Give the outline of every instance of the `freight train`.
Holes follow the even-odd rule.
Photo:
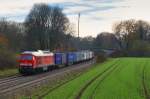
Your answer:
[[[84,51],[67,52],[66,53],[58,52],[52,53],[54,52],[46,51],[39,50],[37,51],[26,51],[22,53],[21,54],[19,60],[19,72],[22,74],[30,74],[38,72],[52,70],[50,69],[57,68],[67,66],[69,66],[73,64],[79,63],[90,60],[94,58],[94,54],[93,52],[88,50]]]

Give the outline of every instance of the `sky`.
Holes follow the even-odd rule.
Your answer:
[[[102,32],[113,32],[113,30],[112,28],[114,23],[124,20],[131,19],[150,21],[150,0],[0,0],[0,18],[4,17],[8,20],[16,21],[19,22],[23,22],[30,11],[33,5],[37,3],[46,3],[51,6],[58,6],[62,8],[63,8],[63,12],[66,14],[70,21],[73,25],[75,29],[75,36],[77,36],[77,27],[78,13],[80,13],[81,14],[80,19],[80,37],[91,36],[95,37],[98,34]]]

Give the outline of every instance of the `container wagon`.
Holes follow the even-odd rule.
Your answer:
[[[77,62],[77,54],[74,52],[68,52],[67,55],[67,65],[71,65]]]
[[[61,53],[57,52],[56,54],[55,52],[55,65],[59,67],[62,67],[66,65],[67,63],[67,58],[66,53]]]

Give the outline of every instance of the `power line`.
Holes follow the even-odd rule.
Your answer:
[[[80,12],[78,15],[78,37],[79,39],[80,27]]]

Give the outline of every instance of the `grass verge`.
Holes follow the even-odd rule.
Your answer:
[[[6,69],[0,70],[0,78],[8,77],[11,76],[19,74],[18,73],[18,69],[16,68],[12,68],[14,69]]]

